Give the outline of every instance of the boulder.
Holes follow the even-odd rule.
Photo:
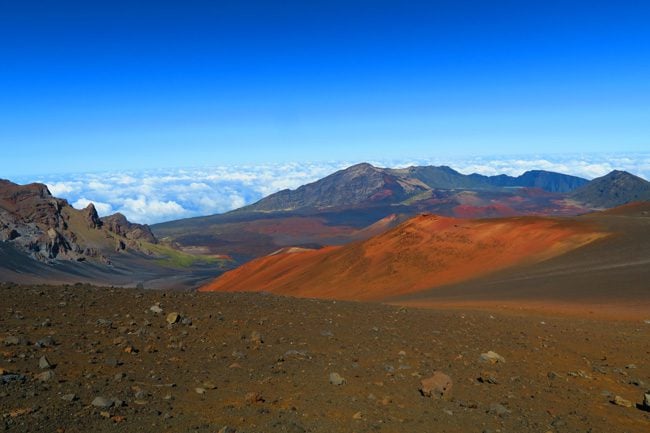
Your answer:
[[[421,381],[420,391],[423,396],[441,399],[447,399],[451,397],[453,385],[452,379],[447,375],[439,371],[435,371],[431,377],[423,379]]]

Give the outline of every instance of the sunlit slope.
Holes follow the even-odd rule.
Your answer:
[[[516,265],[542,261],[582,246],[604,236],[590,224],[572,220],[532,217],[474,220],[461,220],[433,215],[420,215],[376,237],[341,247],[331,247],[303,252],[275,254],[257,259],[225,274],[200,289],[206,291],[264,291],[295,296],[359,300],[381,300],[446,284],[468,280]]]

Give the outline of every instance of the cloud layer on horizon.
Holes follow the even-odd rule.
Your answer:
[[[76,208],[82,208],[92,201],[101,217],[121,211],[130,221],[149,224],[182,218],[222,213],[254,202],[269,194],[288,188],[295,188],[306,183],[312,182],[350,165],[355,162],[339,161],[335,162],[271,164],[170,169],[136,172],[132,171],[124,172],[82,173],[44,176],[16,179],[20,183],[39,182],[46,183],[53,195],[66,199]],[[564,155],[471,157],[450,159],[434,158],[393,161],[368,161],[374,165],[385,167],[403,167],[411,165],[448,165],[464,174],[477,173],[487,175],[506,174],[516,176],[528,170],[539,169],[580,176],[590,179],[604,175],[615,169],[625,170],[646,179],[650,179],[650,153],[618,154]]]

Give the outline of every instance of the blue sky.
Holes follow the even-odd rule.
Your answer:
[[[134,170],[227,164],[278,164],[291,161],[354,161],[508,154],[582,152],[638,152],[650,149],[650,6],[644,1],[396,1],[111,1],[22,1],[0,2],[0,146],[4,163],[1,177],[110,170]]]

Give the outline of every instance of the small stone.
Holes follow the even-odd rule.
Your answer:
[[[163,309],[161,308],[159,304],[155,304],[148,309],[155,314],[159,314],[163,313]]]
[[[494,384],[498,384],[498,379],[496,378],[496,374],[493,372],[481,372],[481,374],[478,378],[477,380],[481,383]]]
[[[250,341],[253,343],[257,345],[259,345],[263,343],[263,339],[261,335],[258,331],[253,331],[251,332]]]
[[[278,361],[282,362],[294,359],[295,360],[300,360],[311,359],[311,358],[306,351],[300,351],[292,349],[286,351],[282,356],[278,358]]]
[[[73,393],[68,393],[70,394],[65,394],[61,396],[61,400],[62,399],[65,401],[72,402],[77,400],[78,399],[77,395]]]
[[[351,417],[356,420],[361,420],[363,418],[362,413],[362,412],[358,411],[360,412],[357,412]]]
[[[22,343],[22,339],[18,337],[14,336],[6,336],[4,340],[4,345],[6,346],[19,345]]]
[[[136,388],[134,394],[134,398],[138,400],[143,400],[149,397],[150,394],[146,391],[138,388]]]
[[[250,405],[253,404],[263,402],[265,401],[261,394],[258,392],[250,392],[245,395],[244,399],[246,403]]]
[[[497,353],[492,351],[487,351],[489,352],[483,353],[480,356],[480,361],[485,362],[487,362],[491,364],[501,363],[505,363],[506,361],[504,357],[503,357]]]
[[[217,389],[217,385],[212,382],[208,381],[207,381],[202,384],[202,385],[205,389],[210,390],[212,390]]]
[[[0,377],[0,383],[3,384],[8,384],[14,382],[18,382],[23,383],[26,381],[26,377],[24,375],[20,374],[16,374],[8,373],[5,369],[4,372]]]
[[[51,347],[56,345],[56,342],[52,336],[47,336],[43,338],[38,340],[35,344],[36,347],[40,348],[44,348]]]
[[[53,365],[44,354],[39,360],[39,368],[42,369],[49,369],[53,368]]]
[[[492,414],[496,415],[500,417],[504,417],[511,413],[511,411],[501,404],[495,403],[494,403],[490,405],[488,412]]]
[[[206,393],[206,389],[202,387],[196,387],[195,390],[196,393],[200,395],[202,395]]]
[[[172,312],[167,315],[166,320],[169,324],[173,324],[177,323],[180,319],[180,314],[176,312]]]
[[[334,372],[329,374],[329,380],[330,384],[338,386],[342,385],[346,383],[346,380],[336,372]]]
[[[102,327],[110,328],[113,326],[113,322],[110,320],[101,318],[96,321],[97,326]]]
[[[105,365],[112,367],[116,367],[121,364],[121,362],[115,358],[110,357],[112,358],[107,358],[104,363],[105,363]]]
[[[54,373],[52,370],[48,370],[34,376],[36,379],[42,382],[47,382],[53,379],[54,377]]]
[[[100,396],[96,396],[91,403],[91,405],[99,408],[106,409],[112,407],[114,402],[110,399]]]
[[[217,432],[220,433],[235,433],[238,431],[234,428],[229,426],[224,426]]]
[[[423,396],[428,397],[447,399],[451,396],[453,385],[452,379],[447,375],[439,371],[435,371],[432,376],[421,380],[421,384],[420,391]]]
[[[611,402],[616,405],[618,406],[627,407],[633,407],[633,403],[632,402],[617,395],[616,395],[612,401]]]

